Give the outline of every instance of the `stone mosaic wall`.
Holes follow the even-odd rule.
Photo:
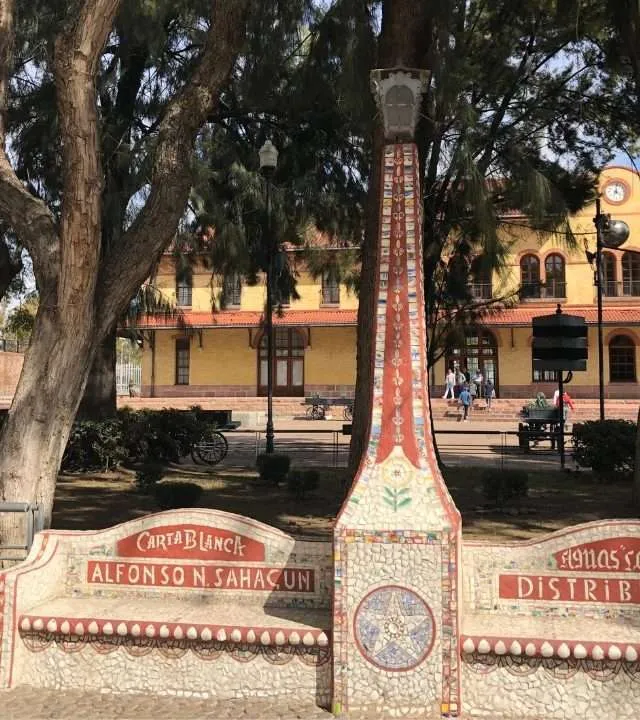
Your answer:
[[[330,543],[299,540],[253,520],[221,512],[195,509],[158,514],[95,533],[49,532],[38,535],[34,549],[25,563],[7,572],[7,588],[14,598],[11,609],[5,605],[4,626],[12,628],[11,642],[0,646],[8,650],[0,664],[2,687],[26,684],[43,687],[93,688],[106,692],[136,692],[224,698],[291,695],[325,704],[330,702],[332,553]]]
[[[389,712],[423,716],[428,713],[457,715],[460,704],[460,660],[458,648],[458,559],[460,544],[460,518],[439,472],[432,447],[428,413],[428,388],[426,372],[424,299],[421,247],[421,214],[417,151],[413,143],[389,145],[384,150],[384,174],[382,182],[377,283],[377,312],[374,320],[375,358],[371,430],[364,459],[337,521],[334,537],[335,579],[334,614],[334,711],[338,713]]]
[[[465,710],[470,717],[480,717],[567,720],[577,717],[597,717],[630,720],[636,718],[640,697],[640,536],[640,521],[603,521],[569,528],[537,541],[502,544],[465,543],[463,551],[464,574],[463,579],[464,610],[461,640]]]

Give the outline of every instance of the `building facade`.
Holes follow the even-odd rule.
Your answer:
[[[447,366],[456,364],[472,372],[477,368],[493,380],[499,397],[530,397],[540,390],[549,395],[556,387],[553,374],[534,372],[531,359],[532,317],[552,313],[560,303],[564,312],[586,317],[590,352],[586,372],[575,373],[570,390],[575,397],[598,397],[597,320],[595,270],[585,251],[596,252],[593,204],[571,219],[575,242],[573,246],[558,235],[540,235],[528,229],[524,218],[510,217],[507,231],[511,250],[505,270],[485,283],[472,283],[472,292],[480,301],[493,297],[508,297],[520,290],[515,305],[488,316],[461,344],[436,363],[430,374],[434,394],[442,389]],[[176,318],[147,318],[141,321],[144,338],[142,395],[160,397],[255,396],[266,395],[267,358],[264,330],[265,282],[249,287],[230,279],[223,288],[212,284],[211,272],[196,264],[192,276],[176,278],[174,259],[167,254],[161,263],[155,284],[175,298],[189,327],[186,333]],[[318,394],[330,397],[352,395],[355,386],[356,364],[357,297],[327,277],[315,279],[298,263],[298,300],[292,300],[274,320],[275,336],[274,395],[291,397]],[[620,250],[604,250],[602,265],[605,395],[610,398],[639,398],[638,371],[640,360],[640,175],[628,168],[607,167],[599,178],[603,212],[629,224],[630,237]],[[225,310],[212,311],[212,297],[225,296]]]

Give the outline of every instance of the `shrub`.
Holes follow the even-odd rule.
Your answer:
[[[316,490],[319,483],[319,472],[316,470],[295,470],[290,472],[287,477],[287,487],[290,494],[294,496],[297,500],[302,500],[307,494]]]
[[[500,508],[518,504],[528,495],[528,475],[524,470],[510,469],[491,469],[486,471],[481,475],[482,485],[482,492],[486,501],[490,506]]]
[[[193,445],[201,440],[210,429],[210,425],[198,417],[198,408],[193,408],[189,411],[166,409],[159,411],[148,410],[136,411],[125,409],[118,411],[117,417],[102,421],[78,421],[74,423],[62,461],[62,471],[107,470],[122,463],[157,462],[164,464],[175,462],[188,453]]]
[[[107,470],[120,464],[127,457],[127,451],[122,442],[122,429],[119,420],[114,418],[102,421],[78,421],[73,425],[62,462],[62,470],[70,472],[81,470]]]
[[[573,431],[574,459],[579,466],[589,467],[602,479],[612,479],[618,476],[631,473],[634,468],[636,424],[630,421],[620,420],[600,420],[574,424]]]
[[[195,506],[199,501],[203,491],[200,485],[193,483],[177,481],[161,482],[155,485],[153,490],[157,504],[163,510],[186,508]]]
[[[164,475],[165,467],[162,463],[155,461],[147,461],[140,466],[136,472],[136,484],[139,489],[144,492],[150,492],[160,481]]]
[[[257,456],[257,465],[260,477],[262,481],[269,482],[276,485],[280,482],[285,480],[290,467],[290,459],[289,455],[270,453],[272,454],[264,453]]]

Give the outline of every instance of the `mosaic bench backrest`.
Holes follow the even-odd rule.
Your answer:
[[[604,521],[575,526],[546,536],[542,540],[499,544],[464,542],[462,555],[464,612],[530,615],[572,615],[585,617],[640,618],[640,521]]]
[[[276,529],[244,517],[218,511],[194,509],[161,513],[125,523],[103,531],[91,532],[49,531],[50,541],[56,539],[56,560],[63,565],[62,586],[54,596],[83,597],[141,596],[148,597],[180,597],[218,593],[232,602],[270,606],[329,608],[331,603],[332,557],[331,543],[295,539]]]

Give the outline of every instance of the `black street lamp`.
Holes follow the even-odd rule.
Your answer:
[[[278,151],[271,141],[267,140],[259,150],[259,157],[260,169],[266,179],[266,220],[265,235],[267,255],[266,283],[267,287],[266,329],[267,343],[267,413],[266,436],[266,453],[270,454],[274,452],[273,397],[274,344],[273,339],[273,277],[275,249],[274,237],[272,225],[271,180],[277,166]]]
[[[599,195],[596,199],[596,214],[593,220],[596,228],[596,253],[585,252],[589,262],[595,261],[595,284],[597,288],[597,321],[598,343],[598,370],[599,392],[599,417],[602,422],[605,418],[604,385],[604,374],[603,317],[603,289],[602,252],[603,248],[617,249],[628,239],[630,232],[629,226],[623,221],[612,219],[610,215],[601,213],[601,203]]]

